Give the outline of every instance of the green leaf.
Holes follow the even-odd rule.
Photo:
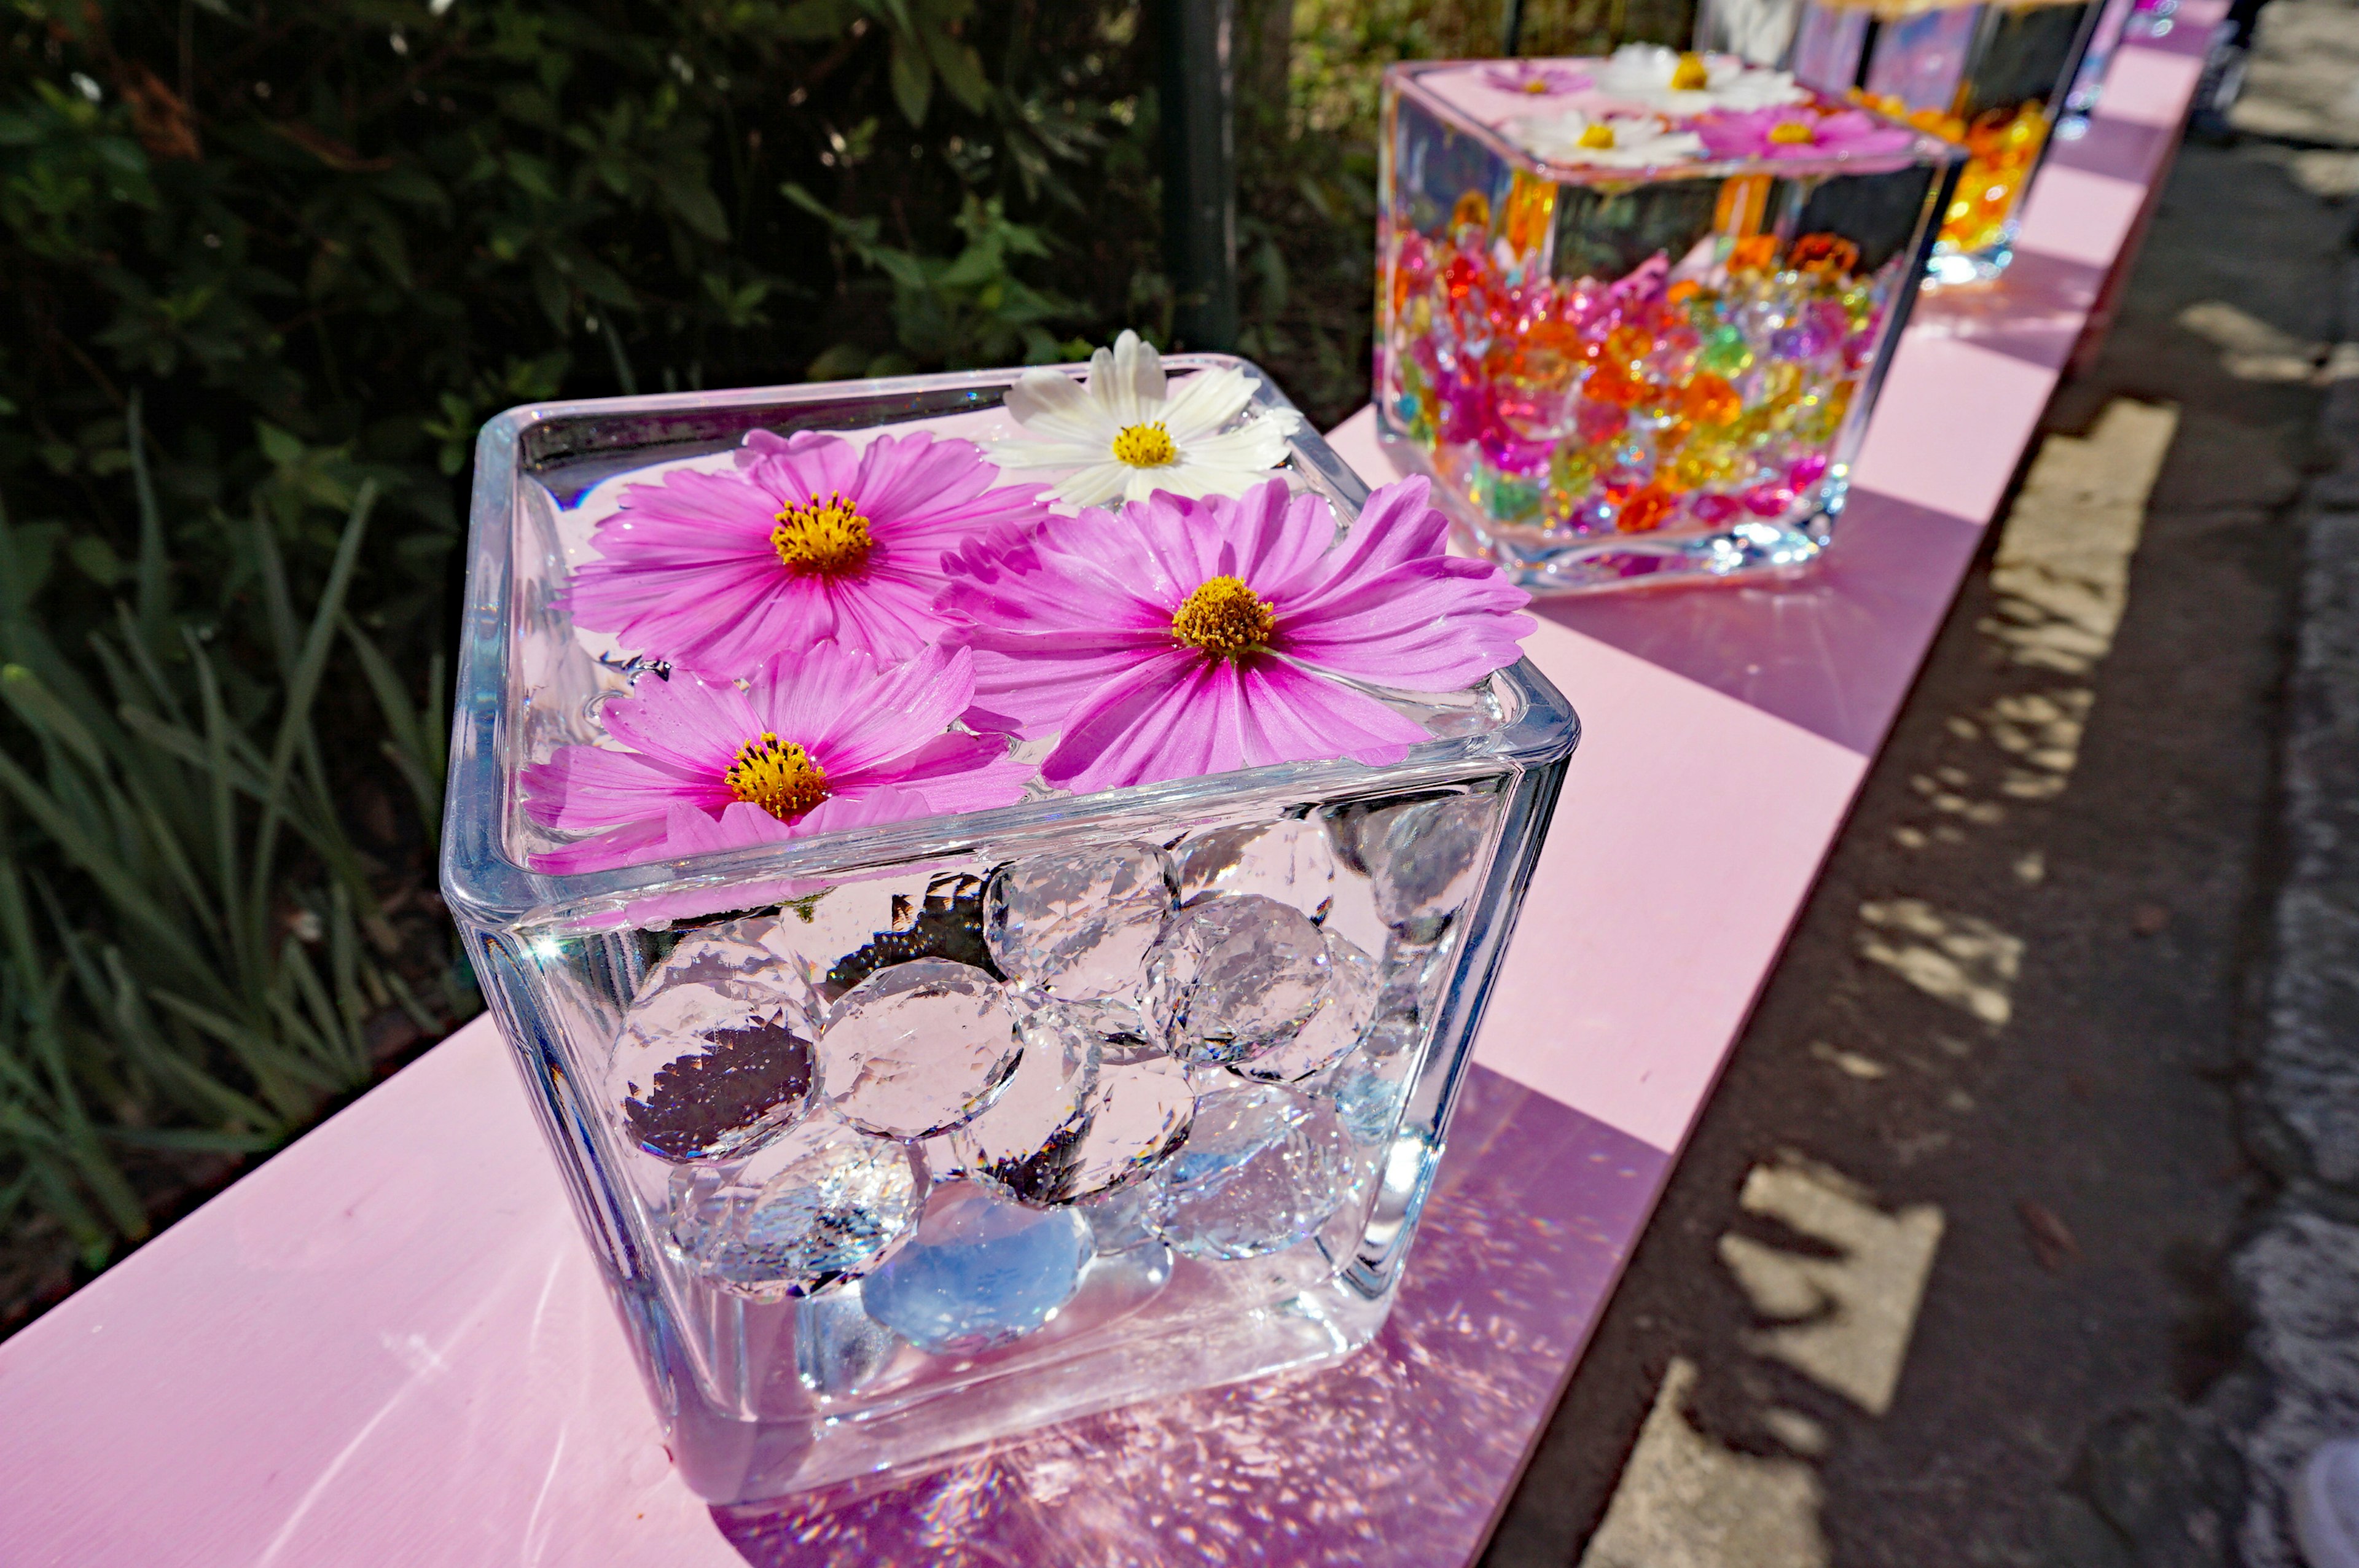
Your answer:
[[[911,126],[923,125],[930,96],[932,73],[925,56],[918,49],[911,48],[901,37],[896,37],[892,47],[888,74],[894,99]]]
[[[82,573],[102,588],[113,588],[128,574],[119,555],[106,539],[95,535],[80,535],[71,540],[68,547],[69,557]]]
[[[679,217],[699,234],[716,242],[726,242],[729,232],[727,220],[720,202],[707,184],[700,180],[677,178],[662,181],[660,187],[667,203]]]

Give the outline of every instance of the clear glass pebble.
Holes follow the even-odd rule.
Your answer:
[[[1346,1056],[1359,1044],[1375,1012],[1380,982],[1375,960],[1353,945],[1331,933],[1325,935],[1330,961],[1328,983],[1310,1018],[1288,1040],[1270,1050],[1236,1065],[1235,1070],[1250,1077],[1271,1082],[1291,1083],[1308,1078]]]
[[[1220,896],[1179,911],[1170,918],[1147,961],[1149,1013],[1172,1052],[1191,1062],[1232,1065],[1249,1061],[1286,1043],[1312,1017],[1325,990],[1332,960],[1323,933],[1299,911],[1262,895]]]
[[[1326,829],[1320,822],[1298,819],[1256,827],[1218,828],[1189,836],[1173,851],[1180,902],[1188,903],[1214,893],[1262,895],[1293,906],[1315,922],[1326,918],[1335,895],[1336,858]]]
[[[797,1376],[805,1388],[821,1397],[841,1398],[862,1392],[877,1382],[901,1345],[898,1337],[865,1312],[857,1282],[798,1302],[794,1316],[794,1346]]]
[[[984,935],[994,959],[1006,974],[1062,1000],[1085,1001],[1136,993],[1142,964],[1173,902],[1171,866],[1161,851],[1150,845],[1131,844],[1072,854],[1034,857],[1002,868],[993,875],[984,899]]]
[[[728,1292],[761,1300],[807,1295],[872,1269],[915,1232],[929,1188],[925,1173],[906,1145],[864,1133],[832,1118],[815,1118],[776,1136],[741,1163],[685,1167],[674,1172],[671,1238],[695,1269]]]
[[[1471,896],[1498,809],[1497,798],[1487,795],[1467,795],[1409,804],[1375,814],[1361,827],[1361,845],[1375,883],[1378,911],[1387,923],[1430,941]]]
[[[1352,1142],[1332,1106],[1285,1086],[1241,1086],[1201,1098],[1188,1141],[1165,1166],[1148,1190],[1149,1225],[1177,1251],[1201,1260],[1238,1260],[1281,1250],[1311,1237],[1340,1205],[1352,1177]]]
[[[923,958],[878,970],[832,1003],[818,1052],[824,1089],[843,1119],[869,1131],[895,1138],[921,1139],[962,1123],[989,1105],[1016,1065],[1022,1048],[1002,987],[983,969],[939,958]]]
[[[1363,1055],[1343,1061],[1321,1087],[1348,1134],[1357,1144],[1374,1144],[1388,1139],[1396,1129],[1406,1087],[1406,1065],[1396,1056],[1380,1058]]]
[[[1186,1136],[1195,1097],[1180,1062],[1097,1037],[1076,1011],[1050,1003],[1024,1022],[1025,1056],[993,1107],[951,1135],[953,1152],[963,1170],[1020,1201],[1038,1205],[1068,1202],[1133,1184],[1148,1173]]]
[[[699,934],[683,940],[642,982],[616,1039],[606,1086],[628,1135],[638,1147],[668,1162],[727,1158],[805,1114],[816,1082],[812,1047],[783,988],[777,959],[764,946],[730,936]]]
[[[938,1187],[916,1237],[863,1284],[863,1300],[868,1313],[908,1342],[933,1354],[972,1354],[1013,1341],[1043,1326],[1074,1294],[1094,1250],[1091,1228],[1071,1208],[1038,1209],[1019,1205],[969,1181]]]

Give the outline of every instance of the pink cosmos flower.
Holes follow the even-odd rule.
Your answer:
[[[1915,144],[1917,133],[1854,109],[1822,115],[1807,105],[1793,104],[1701,118],[1692,127],[1702,140],[1708,157],[1717,159],[1760,157],[1780,160],[1803,158],[1868,157],[1906,151]]]
[[[691,669],[738,676],[778,652],[798,652],[832,638],[889,663],[907,657],[939,636],[942,628],[931,607],[944,585],[940,556],[984,528],[1040,514],[1039,492],[1028,487],[992,489],[1000,472],[973,443],[918,433],[880,438],[861,448],[839,436],[805,431],[786,438],[760,429],[748,434],[731,473],[675,470],[658,483],[629,486],[620,510],[599,523],[592,538],[600,557],[577,568],[565,601],[581,626],[614,634],[628,647]]]
[[[1461,689],[1516,660],[1533,621],[1514,612],[1529,600],[1490,564],[1445,556],[1446,520],[1427,503],[1428,481],[1419,477],[1381,487],[1340,540],[1327,503],[1271,481],[1237,498],[1182,499],[1163,492],[1121,511],[1049,519],[1022,543],[969,548],[950,564],[968,574],[943,600],[975,655],[978,708],[999,711],[1023,734],[1060,733],[1040,769],[1045,782],[1083,792],[1285,762],[1348,755],[1375,764],[1394,761],[1428,731],[1348,682],[1428,693]]]
[[[597,837],[534,857],[538,869],[561,874],[694,855],[936,814],[984,809],[1020,800],[1028,766],[1007,759],[1006,737],[951,732],[949,727],[974,699],[973,655],[935,645],[898,667],[882,669],[857,647],[824,641],[765,661],[745,685],[676,670],[669,681],[644,676],[634,694],[599,709],[606,731],[628,750],[576,744],[524,771],[527,812],[560,832],[600,830]]]
[[[1486,65],[1479,75],[1483,85],[1495,91],[1538,97],[1558,96],[1585,90],[1593,84],[1588,73],[1555,65],[1516,60],[1509,63]]]

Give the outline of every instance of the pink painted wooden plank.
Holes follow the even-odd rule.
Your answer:
[[[2145,184],[2051,162],[2041,173],[2026,201],[2017,246],[2094,266],[2104,266],[2120,252],[2136,222],[2147,192]]]

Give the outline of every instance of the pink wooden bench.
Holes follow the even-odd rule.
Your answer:
[[[897,1489],[831,1492],[768,1510],[712,1511],[673,1479],[649,1408],[503,1046],[486,1021],[469,1026],[0,1347],[0,1562],[12,1565],[630,1564],[1328,1563],[1434,1568],[1478,1554],[1719,1072],[2090,316],[2128,258],[2173,150],[2220,0],[2187,0],[2169,38],[2125,44],[2088,135],[2056,150],[2033,195],[2016,266],[1996,295],[1927,300],[1896,362],[1829,566],[1798,590],[1694,591],[1552,607],[1527,651],[1581,710],[1585,735],[1500,983],[1397,1312],[1376,1346],[1338,1368],[1270,1386],[1218,1390],[1073,1424]],[[1371,482],[1392,477],[1364,410],[1332,438]]]

